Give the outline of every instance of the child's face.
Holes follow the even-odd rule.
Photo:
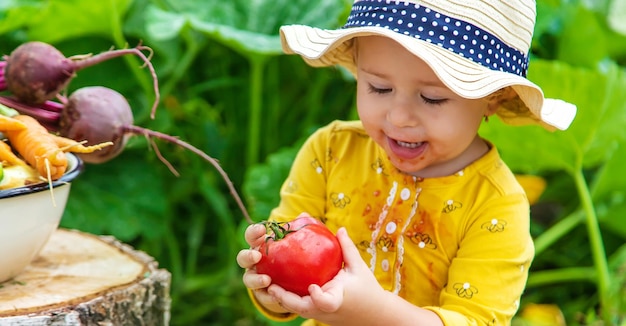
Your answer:
[[[391,39],[378,36],[359,37],[357,44],[357,104],[359,116],[367,132],[386,152],[393,164],[402,171],[423,176],[440,176],[455,173],[486,152],[486,145],[478,138],[477,131],[484,116],[496,109],[488,99],[466,99],[457,95],[445,86],[427,64]]]

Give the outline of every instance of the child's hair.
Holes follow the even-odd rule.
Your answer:
[[[331,30],[301,25],[289,25],[281,27],[280,31],[283,50],[289,54],[299,54],[311,66],[324,66],[339,65],[356,74],[355,50],[356,40],[359,36],[378,35],[392,39],[428,64],[448,88],[464,98],[479,98],[486,97],[501,89],[513,90],[517,95],[505,100],[496,112],[504,122],[515,125],[528,124],[538,124],[549,130],[568,128],[576,113],[576,106],[560,101],[545,99],[541,88],[525,77],[529,63],[529,53],[536,16],[535,2],[531,0],[453,0],[447,1],[431,0],[355,0],[346,23],[342,28]]]

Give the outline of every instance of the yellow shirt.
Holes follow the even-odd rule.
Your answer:
[[[413,304],[433,311],[439,315],[446,325],[508,325],[519,306],[534,253],[534,247],[529,231],[529,205],[524,191],[492,145],[487,154],[455,174],[443,177],[421,179],[399,172],[389,161],[385,153],[365,132],[360,122],[335,121],[312,135],[299,151],[290,173],[281,190],[281,203],[272,212],[270,219],[289,221],[304,211],[321,219],[333,232],[345,225],[349,235],[359,249],[363,260],[368,264],[383,288],[400,296]],[[280,319],[286,316],[273,316],[264,311],[269,318]]]

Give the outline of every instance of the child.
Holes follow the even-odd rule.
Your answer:
[[[535,3],[527,0],[490,1],[486,0],[424,1],[356,0],[344,29],[325,30],[299,25],[283,26],[280,30],[285,53],[298,53],[311,66],[341,65],[354,74],[357,82],[357,105],[360,121],[335,121],[313,134],[298,153],[288,178],[282,187],[280,205],[271,212],[271,220],[287,221],[304,212],[320,219],[337,235],[343,250],[345,266],[334,279],[322,286],[310,285],[310,295],[302,297],[271,284],[270,276],[257,274],[254,268],[261,256],[255,249],[263,240],[266,231],[262,225],[251,225],[244,234],[252,249],[240,251],[237,262],[246,271],[242,280],[250,290],[253,302],[270,319],[287,320],[300,316],[311,319],[307,323],[346,325],[508,325],[519,307],[534,249],[529,230],[529,205],[525,193],[499,155],[494,145],[477,134],[481,122],[494,114],[512,125],[536,123],[550,130],[567,128],[575,115],[575,107],[565,102],[545,99],[540,88],[525,78],[535,18]]]

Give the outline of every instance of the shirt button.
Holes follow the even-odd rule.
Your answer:
[[[394,222],[389,222],[386,226],[386,232],[389,234],[391,234],[395,232],[397,228],[397,224]]]
[[[405,201],[409,199],[411,192],[408,188],[403,188],[400,194],[401,199]]]
[[[389,261],[386,259],[385,259],[381,261],[381,266],[383,271],[386,272],[389,270]]]

